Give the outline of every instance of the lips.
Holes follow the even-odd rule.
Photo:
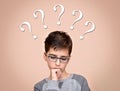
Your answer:
[[[54,69],[60,69],[61,73],[62,71],[62,69],[60,68],[51,68]]]

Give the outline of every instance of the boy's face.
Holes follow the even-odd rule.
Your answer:
[[[50,70],[55,69],[59,69],[62,71],[60,72],[65,72],[65,69],[67,65],[70,58],[70,56],[68,52],[68,49],[62,49],[54,50],[53,48],[49,48],[51,49],[46,53],[44,54],[44,58],[47,63]]]

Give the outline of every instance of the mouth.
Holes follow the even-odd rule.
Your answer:
[[[59,69],[62,73],[62,69],[60,68],[51,68],[54,69]]]

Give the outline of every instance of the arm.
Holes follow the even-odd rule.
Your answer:
[[[34,91],[42,91],[40,90],[36,87],[34,87]]]
[[[88,83],[86,79],[83,79],[82,88],[81,86],[81,91],[91,91],[88,85]]]
[[[59,69],[52,69],[51,71],[51,75],[50,79],[52,80],[45,79],[36,84],[35,83],[34,90],[35,91],[60,91],[58,84],[59,83],[58,78],[59,78],[61,73]]]

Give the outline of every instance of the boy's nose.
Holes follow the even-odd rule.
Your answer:
[[[57,58],[56,65],[60,65],[60,60],[58,59]]]

